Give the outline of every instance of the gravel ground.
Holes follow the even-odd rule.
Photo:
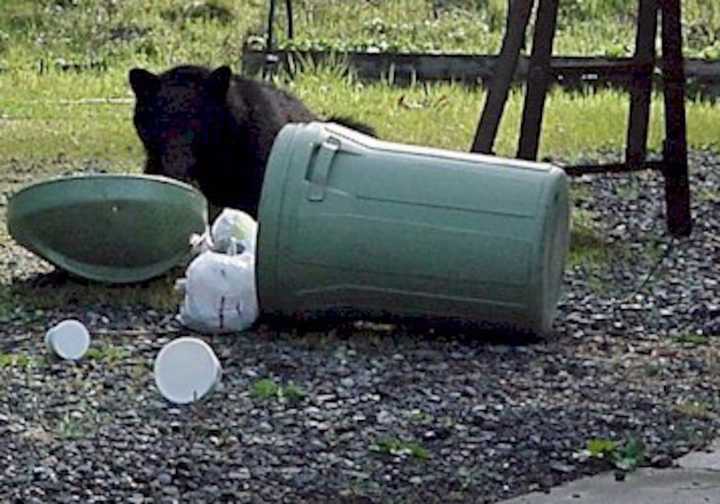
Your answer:
[[[664,232],[662,179],[652,174],[579,178],[572,183],[576,207],[596,212],[609,261],[604,267],[576,266],[567,271],[565,292],[553,337],[527,344],[489,341],[480,334],[441,334],[389,326],[355,326],[308,333],[265,326],[244,334],[207,337],[225,367],[222,386],[206,399],[186,408],[169,405],[157,393],[151,371],[154,357],[164,343],[187,333],[173,323],[173,313],[133,308],[63,306],[40,312],[6,308],[0,333],[0,502],[495,502],[527,491],[547,488],[609,467],[609,462],[588,457],[584,450],[589,439],[640,440],[645,444],[645,464],[664,467],[689,450],[703,448],[718,428],[720,305],[720,154],[696,153],[692,155],[695,231],[690,240],[676,241],[663,261],[670,240]],[[76,364],[48,360],[42,345],[43,332],[52,324],[71,315],[86,322],[94,336],[92,356]],[[51,269],[13,243],[0,247],[5,292],[9,281],[21,282]],[[253,393],[260,379],[272,379],[283,391],[265,399]],[[29,176],[21,173],[3,176],[5,183],[18,183]],[[653,277],[638,291],[647,273],[661,260]]]

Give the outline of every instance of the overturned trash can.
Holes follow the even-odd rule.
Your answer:
[[[288,124],[277,136],[268,162],[259,210],[259,229],[257,249],[257,286],[261,313],[301,319],[334,316],[349,316],[370,319],[386,318],[434,319],[469,322],[543,335],[550,330],[558,302],[569,241],[569,213],[567,180],[563,171],[551,165],[386,142],[331,123]]]

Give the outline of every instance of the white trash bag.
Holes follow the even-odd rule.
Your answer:
[[[248,214],[238,210],[225,208],[215,220],[210,229],[201,235],[192,235],[191,244],[195,253],[199,253],[211,250],[217,252],[227,253],[234,241],[239,246],[238,250],[243,252],[248,251],[255,253],[256,248],[257,222]]]
[[[189,328],[200,332],[218,333],[242,331],[250,327],[258,317],[258,305],[255,281],[255,261],[254,248],[237,254],[237,241],[232,237],[227,254],[208,250],[203,252],[192,261],[187,269],[185,278],[177,282],[176,287],[184,293],[184,301],[181,306],[178,321]]]

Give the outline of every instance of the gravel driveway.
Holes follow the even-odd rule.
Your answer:
[[[151,371],[157,350],[174,337],[189,334],[174,324],[172,311],[105,306],[59,306],[39,313],[11,307],[0,314],[0,502],[494,502],[611,467],[583,451],[591,438],[644,443],[644,464],[669,466],[674,458],[705,445],[718,428],[720,373],[720,154],[692,154],[695,230],[691,240],[676,241],[663,261],[669,241],[664,231],[662,178],[651,174],[583,178],[573,181],[575,208],[596,212],[607,263],[597,266],[579,265],[568,270],[555,336],[525,345],[484,338],[479,333],[441,334],[398,327],[357,325],[311,332],[262,326],[249,333],[203,338],[215,348],[225,370],[221,388],[193,407],[175,407],[165,402],[156,391]],[[85,320],[93,335],[93,354],[76,365],[48,360],[41,341],[48,326],[70,315]],[[0,245],[3,294],[11,281],[41,281],[51,268],[14,244]],[[29,174],[1,175],[10,189]],[[652,278],[637,292],[647,273],[661,260]]]

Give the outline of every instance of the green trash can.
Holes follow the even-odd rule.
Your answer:
[[[287,124],[276,138],[267,166],[258,215],[257,282],[261,313],[301,319],[343,315],[372,319],[393,317],[456,320],[540,334],[549,332],[555,315],[569,242],[569,213],[567,180],[563,170],[550,165],[380,141],[332,123]]]

